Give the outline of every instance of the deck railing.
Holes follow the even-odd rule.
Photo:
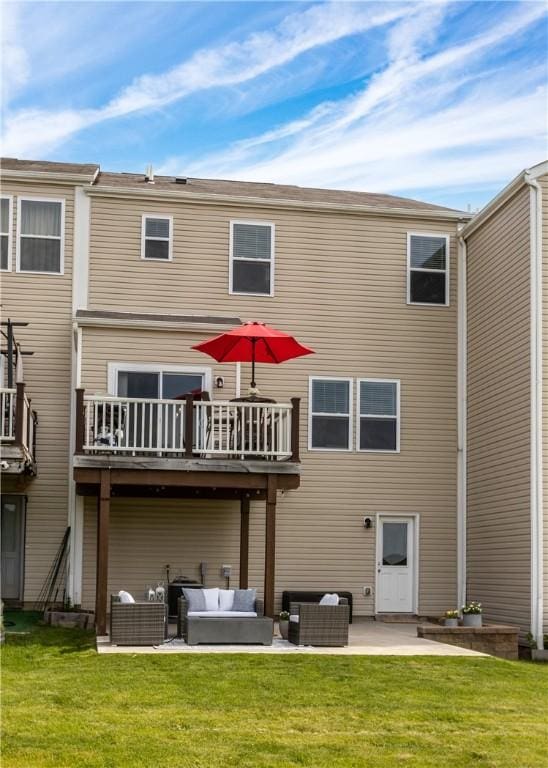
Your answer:
[[[298,399],[293,399],[291,403],[271,403],[194,400],[191,395],[182,400],[132,398],[101,395],[88,395],[77,389],[76,453],[201,458],[263,459],[278,460],[291,459],[298,462]]]
[[[0,437],[3,442],[10,442],[15,440],[15,415],[16,389],[1,388],[0,391],[0,404],[2,417],[0,425]]]
[[[34,459],[35,449],[35,438],[37,419],[36,413],[32,410],[31,403],[26,394],[24,383],[17,383],[16,388],[0,388],[0,406],[1,410],[0,431],[0,440],[4,443],[21,446],[28,456]]]

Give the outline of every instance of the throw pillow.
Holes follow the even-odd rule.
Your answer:
[[[203,589],[193,589],[183,588],[183,593],[188,605],[188,611],[206,611],[206,601],[203,593]]]
[[[219,610],[219,588],[210,588],[201,590],[203,592],[205,600],[205,611],[215,611]]]
[[[228,589],[219,589],[219,611],[233,611],[234,595],[234,590]]]
[[[320,601],[320,605],[339,605],[339,598],[338,594],[334,593],[327,593],[322,597]]]
[[[240,612],[250,612],[255,610],[256,593],[256,589],[252,588],[248,589],[240,589],[234,590],[234,600],[232,610]]]
[[[135,600],[131,594],[126,591],[122,590],[120,590],[118,594],[121,603],[135,603]]]

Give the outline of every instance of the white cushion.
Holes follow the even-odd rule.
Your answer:
[[[226,589],[219,589],[219,610],[224,611],[231,611],[233,607],[234,599],[234,590]]]
[[[202,590],[205,600],[205,605],[206,611],[215,611],[219,610],[219,588],[209,588]]]
[[[293,614],[295,615],[290,615],[289,620],[290,622],[299,623],[300,617],[298,614]]]
[[[326,593],[321,599],[319,605],[339,605],[339,598],[338,594],[334,593]]]
[[[207,618],[257,618],[257,612],[240,612],[217,610],[215,611],[202,611],[188,612],[187,615],[190,619],[192,617]]]
[[[135,600],[131,594],[126,591],[122,590],[120,590],[118,594],[121,603],[135,603]]]

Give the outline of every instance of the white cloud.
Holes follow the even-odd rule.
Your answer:
[[[2,93],[2,103],[7,104],[29,79],[30,73],[29,59],[25,50],[17,41],[19,20],[18,15],[18,8],[14,3],[0,3],[0,17],[2,61],[1,65],[2,69],[1,85]]]

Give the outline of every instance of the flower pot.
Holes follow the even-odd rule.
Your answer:
[[[482,627],[482,614],[463,614],[463,626],[468,627]]]
[[[447,627],[458,627],[459,623],[459,622],[458,618],[445,618],[444,621],[444,626]]]
[[[280,620],[279,623],[279,628],[280,634],[283,639],[287,640],[288,636],[289,621],[287,620]]]

